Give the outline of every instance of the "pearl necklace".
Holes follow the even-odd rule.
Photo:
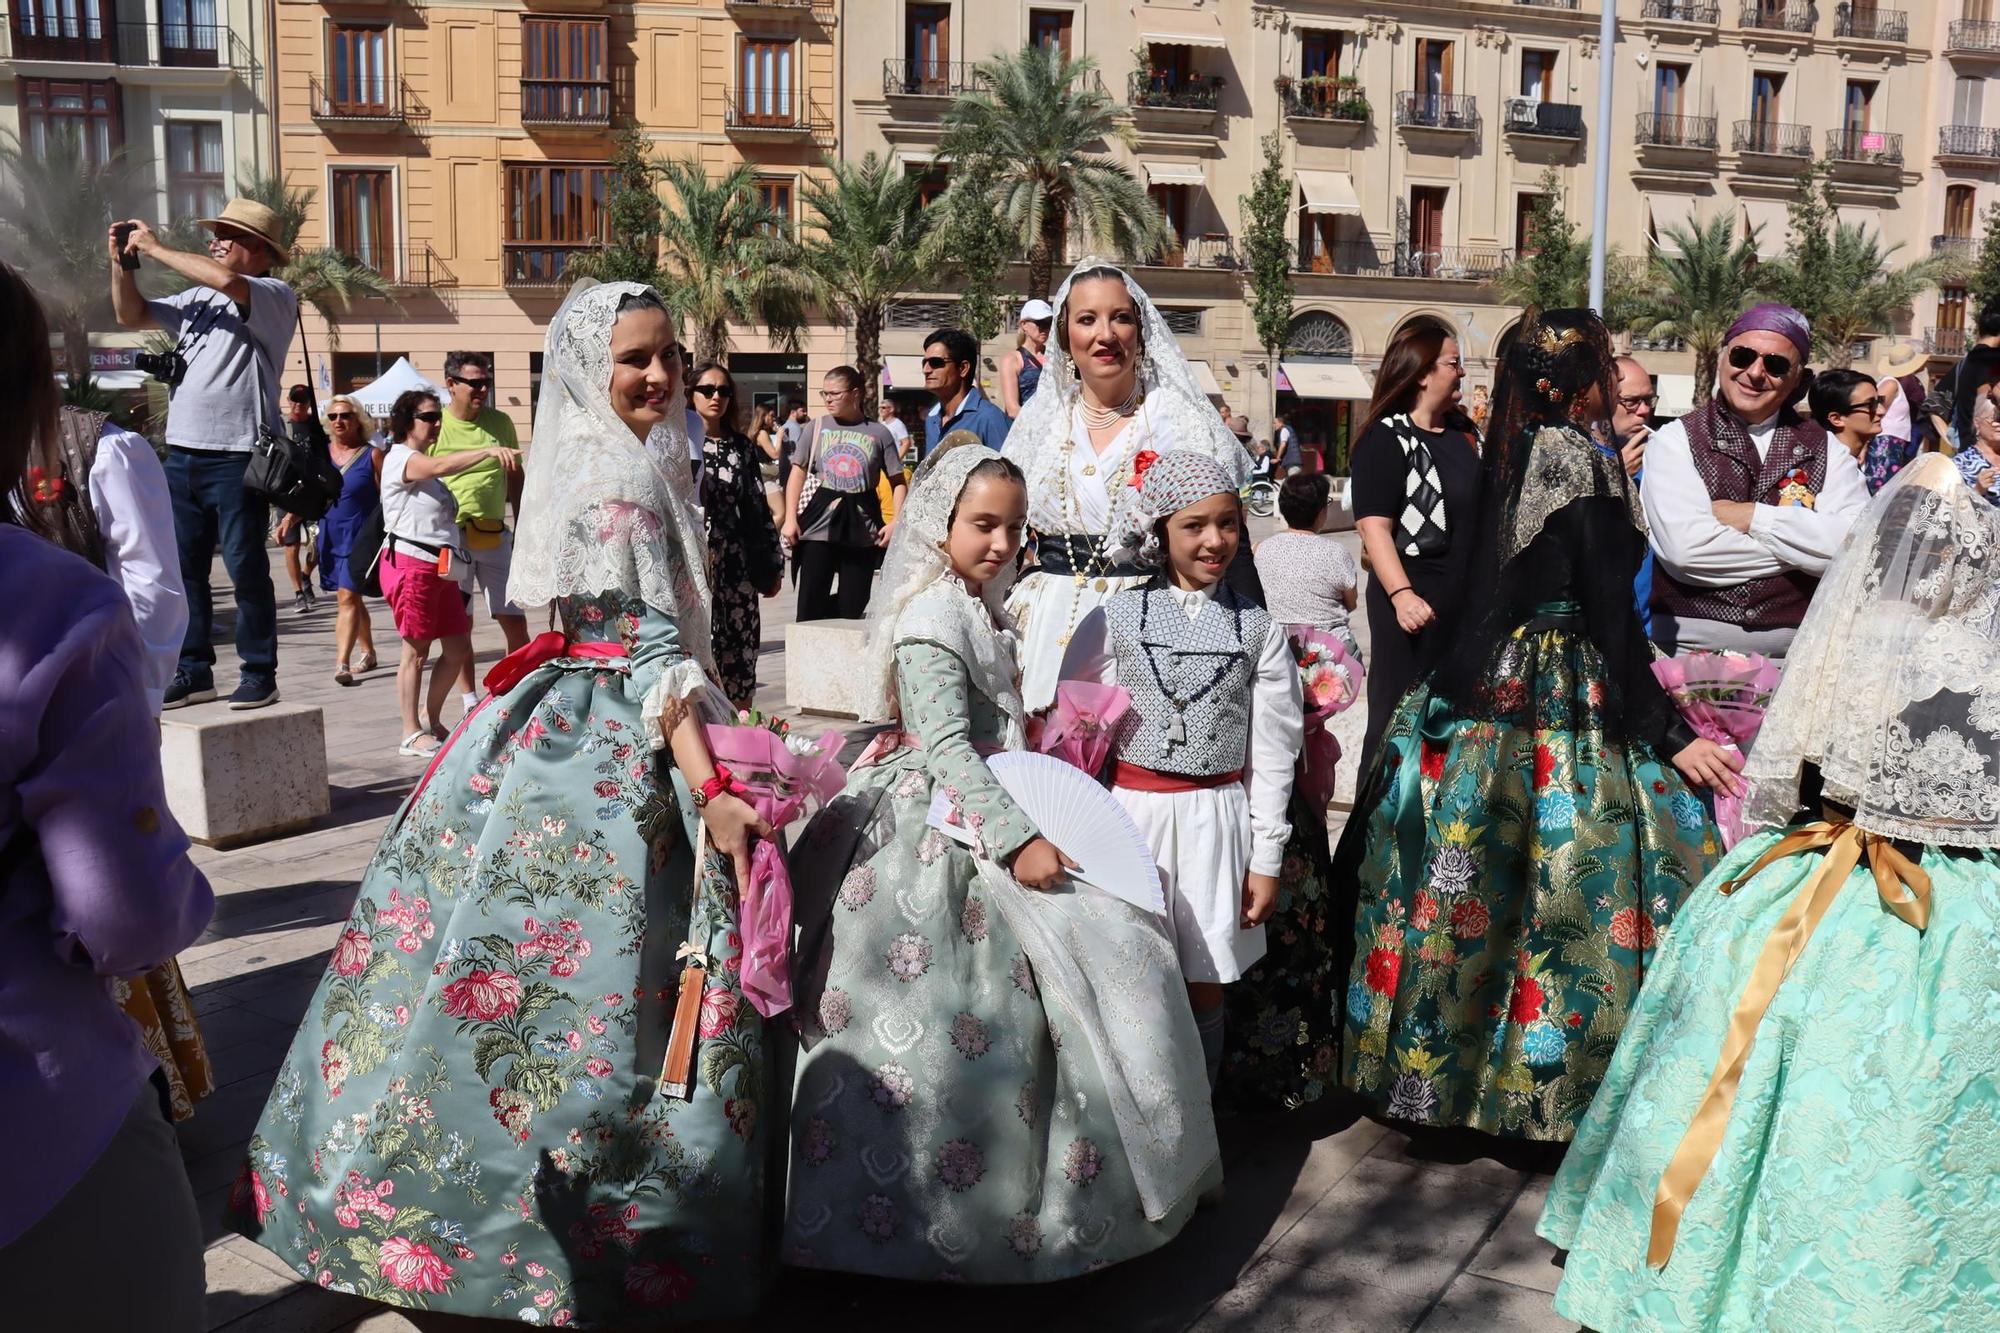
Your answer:
[[[1055,474],[1058,497],[1058,511],[1068,530],[1081,533],[1086,526],[1081,515],[1081,501],[1070,490],[1070,469],[1075,447],[1073,428],[1064,437]],[[1130,437],[1106,478],[1106,490],[1115,505],[1138,453],[1142,450],[1150,434],[1150,426],[1143,411],[1136,411]],[[1073,582],[1079,593],[1088,581],[1100,595],[1109,591],[1106,555],[1100,540],[1086,567],[1072,569]],[[1058,646],[1067,648],[1081,613],[1081,598],[1072,596],[1066,625],[1058,640]],[[1078,411],[1087,426],[1092,409],[1079,398]],[[1126,406],[1130,409],[1140,396],[1136,393]],[[1083,470],[1094,476],[1094,462]],[[1123,409],[1111,419],[1117,420]]]
[[[1102,407],[1094,406],[1080,394],[1079,399],[1083,418],[1087,428],[1092,431],[1101,431],[1116,425],[1119,421],[1133,413],[1143,397],[1143,389],[1135,378],[1132,391],[1122,403],[1114,407]]]

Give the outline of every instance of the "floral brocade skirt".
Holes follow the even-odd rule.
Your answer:
[[[1398,1120],[1538,1140],[1569,1141],[1600,1083],[1644,977],[1659,932],[1722,851],[1705,808],[1650,745],[1605,734],[1603,657],[1561,614],[1515,631],[1488,674],[1480,716],[1463,716],[1422,683],[1406,696],[1384,733],[1380,756],[1354,817],[1364,824],[1352,967],[1344,1000],[1343,1083]]]

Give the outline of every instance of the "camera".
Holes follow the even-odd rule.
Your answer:
[[[150,375],[166,384],[170,391],[179,387],[188,371],[188,361],[179,349],[159,353],[138,352],[134,358],[135,367],[144,374]]]

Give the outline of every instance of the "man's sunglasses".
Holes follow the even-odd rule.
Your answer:
[[[726,385],[717,385],[701,384],[692,387],[691,392],[706,397],[728,397],[733,396],[730,388]]]
[[[1795,364],[1792,359],[1781,354],[1761,353],[1747,346],[1738,346],[1730,350],[1727,357],[1729,366],[1737,370],[1747,370],[1761,359],[1765,372],[1773,377],[1782,378],[1790,373]]]
[[[484,392],[490,390],[492,380],[486,377],[474,378],[469,378],[461,376],[447,376],[448,382],[460,384],[475,392]]]
[[[938,370],[953,364],[948,358],[940,357],[925,357],[922,361],[923,367],[928,370]]]
[[[357,415],[352,412],[331,412],[327,414],[327,419],[332,422],[348,421],[357,419]]]
[[[440,422],[443,418],[443,411],[435,410],[415,413],[415,420],[433,424]]]

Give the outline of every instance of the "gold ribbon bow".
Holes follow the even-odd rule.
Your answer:
[[[1865,857],[1885,908],[1921,932],[1930,920],[1930,876],[1886,838],[1866,832],[1843,820],[1822,820],[1796,829],[1770,848],[1745,874],[1720,886],[1728,895],[1778,860],[1808,851],[1827,849],[1823,864],[1773,928],[1734,1011],[1721,1054],[1689,1126],[1663,1174],[1656,1191],[1648,1262],[1655,1269],[1664,1267],[1672,1254],[1683,1212],[1719,1151],[1755,1034],[1776,993],[1852,871]]]

